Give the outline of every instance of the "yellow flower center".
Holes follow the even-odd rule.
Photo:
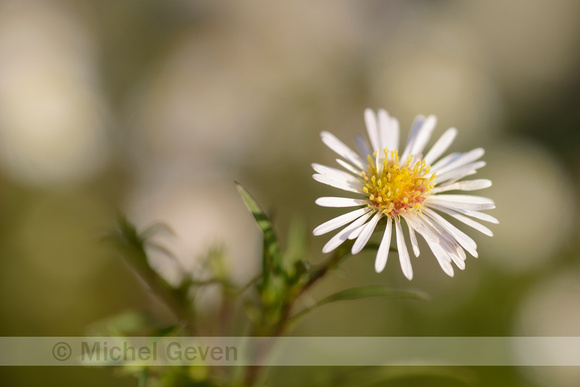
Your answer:
[[[405,164],[400,164],[397,151],[389,151],[385,149],[385,156],[382,167],[378,169],[373,158],[368,156],[369,165],[366,172],[362,172],[364,186],[363,190],[368,196],[368,205],[388,216],[392,217],[409,212],[420,212],[425,201],[434,185],[431,181],[435,178],[435,174],[425,178],[431,168],[423,161],[418,161],[411,167],[412,155]]]

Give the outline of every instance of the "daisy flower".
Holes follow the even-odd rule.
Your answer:
[[[321,235],[345,226],[327,242],[322,251],[327,253],[335,249],[348,239],[355,240],[352,246],[352,255],[357,254],[364,248],[379,224],[385,224],[375,262],[375,271],[382,272],[386,265],[392,237],[394,233],[402,272],[410,280],[413,275],[409,252],[403,228],[405,222],[414,256],[420,256],[417,233],[425,240],[444,272],[450,276],[454,274],[452,262],[463,271],[465,267],[466,252],[477,258],[476,244],[474,240],[443,217],[441,212],[489,236],[493,235],[490,229],[474,219],[498,224],[497,219],[481,211],[495,208],[494,201],[480,196],[444,193],[448,191],[468,191],[482,189],[492,185],[488,179],[460,180],[475,173],[486,163],[479,160],[485,152],[481,147],[465,153],[452,153],[440,158],[453,141],[458,131],[453,127],[444,132],[427,153],[422,154],[436,125],[436,116],[419,116],[414,120],[404,151],[399,153],[399,123],[384,110],[379,110],[377,114],[367,108],[364,116],[370,143],[361,135],[356,136],[355,141],[358,152],[354,151],[329,132],[321,132],[322,142],[341,157],[336,160],[343,170],[317,164],[311,164],[317,173],[312,177],[320,182],[351,193],[353,197],[319,197],[315,203],[324,207],[357,207],[351,211],[325,222],[314,229],[313,235]]]

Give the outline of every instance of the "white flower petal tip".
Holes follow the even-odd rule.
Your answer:
[[[378,258],[375,261],[375,271],[376,273],[380,273],[385,269],[386,265],[386,261],[382,262],[379,261]]]
[[[361,230],[359,235],[352,247],[351,251],[353,255],[358,254],[364,247],[367,243],[371,236],[381,216],[378,212],[369,222],[365,224]]]
[[[323,247],[323,253],[331,252],[347,240],[355,240],[350,250],[353,255],[362,251],[372,237],[379,222],[386,224],[373,267],[378,274],[385,270],[392,238],[396,244],[402,273],[409,281],[414,277],[409,251],[417,258],[420,254],[418,234],[424,239],[445,274],[454,277],[454,265],[461,270],[465,270],[467,253],[477,258],[477,246],[473,239],[449,221],[460,223],[491,237],[494,233],[480,222],[499,223],[497,219],[481,211],[495,209],[495,203],[489,198],[467,194],[447,193],[454,190],[465,193],[490,187],[493,183],[487,179],[461,180],[477,173],[478,169],[486,165],[480,158],[485,154],[484,148],[476,148],[464,153],[454,152],[443,157],[459,132],[454,128],[447,129],[434,143],[429,150],[428,145],[436,125],[436,116],[416,116],[406,143],[399,144],[399,122],[384,110],[373,111],[365,108],[364,114],[367,136],[355,135],[355,148],[350,148],[329,132],[321,132],[322,141],[339,156],[337,162],[341,169],[313,163],[314,179],[324,184],[355,194],[354,197],[320,197],[314,202],[321,207],[353,208],[342,215],[323,223],[312,231],[314,235],[321,235],[342,227]],[[405,234],[408,230],[411,250],[408,248]],[[403,221],[407,224],[407,231],[402,228]]]
[[[353,232],[363,225],[366,220],[372,215],[368,212],[357,219],[338,233],[328,241],[321,251],[324,253],[328,253],[334,250],[348,239]]]
[[[364,205],[367,203],[361,199],[357,199],[338,197],[323,197],[316,199],[315,204],[323,207],[335,207],[339,208],[344,207],[352,207]]]
[[[441,192],[449,191],[454,190],[471,191],[483,189],[487,188],[492,186],[492,182],[487,179],[478,179],[476,180],[463,181],[445,184],[435,188],[431,191],[433,194]]]
[[[320,225],[313,230],[313,235],[317,236],[325,234],[351,222],[361,216],[370,211],[370,210],[362,208],[342,215],[332,219]]]

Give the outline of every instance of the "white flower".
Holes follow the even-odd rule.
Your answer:
[[[404,151],[399,156],[399,125],[397,120],[389,116],[385,110],[379,110],[377,115],[369,108],[365,112],[365,120],[371,146],[362,135],[357,135],[355,140],[359,153],[355,152],[329,132],[321,132],[322,141],[342,158],[336,160],[343,170],[316,164],[311,164],[317,173],[312,177],[317,181],[355,194],[353,198],[341,197],[321,197],[316,200],[316,204],[326,207],[359,207],[352,211],[327,221],[314,229],[313,235],[321,235],[347,225],[327,242],[322,251],[327,253],[335,249],[348,239],[356,239],[352,247],[352,254],[357,254],[364,248],[379,223],[385,223],[385,230],[380,243],[375,262],[375,270],[380,273],[386,266],[394,226],[400,264],[404,275],[411,280],[413,275],[410,258],[403,230],[402,219],[405,220],[414,256],[420,254],[416,233],[423,237],[446,274],[453,276],[454,272],[451,261],[461,269],[465,268],[466,251],[477,258],[476,243],[437,212],[444,213],[487,235],[492,236],[492,231],[472,218],[498,224],[497,219],[481,211],[495,208],[494,202],[486,197],[455,194],[441,194],[446,191],[459,190],[468,191],[481,189],[491,186],[491,181],[484,179],[459,181],[464,177],[475,174],[477,169],[485,165],[485,161],[477,161],[485,153],[481,147],[465,153],[452,153],[439,159],[453,141],[457,133],[455,128],[447,129],[424,156],[423,152],[436,125],[436,118],[419,116],[415,119]]]

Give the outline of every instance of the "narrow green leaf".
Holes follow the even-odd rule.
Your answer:
[[[189,293],[181,285],[174,287],[169,283],[150,266],[147,255],[146,246],[150,243],[142,234],[138,232],[135,226],[126,219],[123,215],[119,214],[116,228],[103,239],[106,241],[112,242],[121,254],[121,255],[135,270],[137,275],[146,282],[150,289],[165,302],[170,309],[175,313],[176,317],[183,321],[192,321],[193,317],[190,313]],[[188,282],[183,282],[184,287]]]
[[[149,375],[149,370],[148,368],[144,368],[139,376],[138,383],[138,387],[147,387]]]
[[[127,220],[128,219],[119,213],[116,228],[104,239],[113,243],[119,250],[122,255],[139,273],[147,282],[154,281],[169,289],[173,289],[149,264],[146,248],[146,245],[150,244],[157,249],[162,249],[164,247],[148,242],[144,236],[138,232],[135,226]],[[169,256],[172,257],[170,253],[168,252]]]
[[[287,241],[287,246],[284,252],[282,261],[283,261],[287,268],[291,268],[295,263],[304,258],[307,248],[307,236],[308,234],[306,222],[302,219],[294,219],[290,225]]]
[[[129,336],[149,330],[154,324],[151,318],[143,313],[136,311],[129,310],[122,313],[94,322],[88,327],[87,332],[90,336]]]
[[[263,274],[271,272],[273,268],[277,270],[281,268],[281,259],[279,249],[278,241],[271,221],[250,193],[239,183],[235,182],[237,189],[249,210],[255,219],[258,226],[264,234],[263,242],[264,246]]]
[[[171,325],[157,330],[150,335],[153,337],[157,337],[161,338],[165,337],[170,336],[179,331],[179,330],[183,328],[183,324],[179,324],[177,325]]]
[[[323,299],[312,306],[301,311],[295,315],[290,319],[295,320],[318,307],[334,302],[348,300],[353,300],[372,297],[384,297],[408,299],[423,300],[428,300],[428,296],[422,292],[411,290],[403,290],[391,289],[381,285],[370,285],[360,287],[352,288],[340,291],[329,296]]]
[[[145,251],[145,240],[137,231],[134,225],[129,222],[126,217],[121,214],[118,214],[117,219],[117,227],[103,239],[112,243],[133,260],[133,263],[140,267],[148,266],[147,259],[147,255]]]
[[[381,297],[388,297],[405,298],[423,300],[429,299],[426,295],[417,291],[391,289],[381,285],[368,285],[370,286],[365,286],[347,289],[336,293],[325,298],[317,303],[320,306],[332,302],[346,300],[353,300],[363,298],[380,296]]]

